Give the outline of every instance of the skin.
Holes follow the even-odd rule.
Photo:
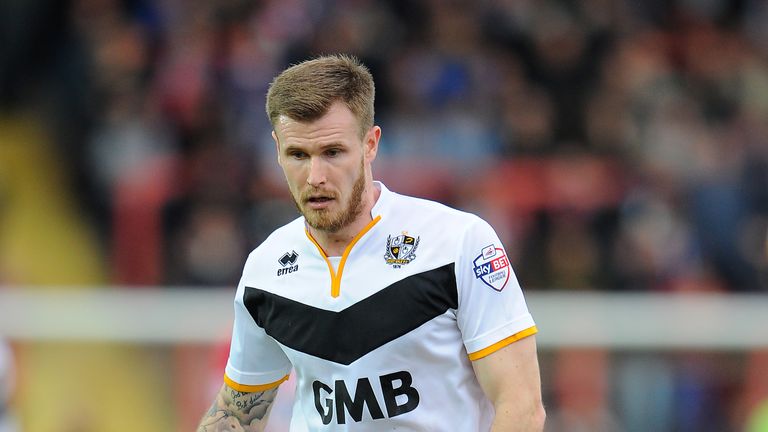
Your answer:
[[[279,164],[282,168],[290,191],[297,207],[304,216],[310,233],[328,256],[340,256],[351,241],[372,219],[371,210],[381,192],[373,184],[371,165],[376,156],[382,129],[375,125],[361,135],[358,121],[349,109],[341,103],[334,103],[323,117],[313,122],[300,122],[284,116],[279,118],[272,135],[276,145]],[[472,363],[481,387],[494,405],[496,413],[492,431],[542,431],[545,416],[541,398],[540,377],[534,336],[530,336]],[[201,422],[197,432],[232,431],[262,431],[266,424],[269,411],[277,393],[277,388],[261,392],[249,393],[238,392],[224,384],[212,406]]]
[[[272,134],[277,147],[278,161],[284,172],[289,189],[297,206],[306,219],[310,233],[329,256],[341,256],[346,245],[372,220],[371,209],[381,193],[373,184],[371,165],[376,156],[382,129],[375,125],[361,137],[358,122],[353,113],[340,102],[332,104],[325,116],[313,122],[303,123],[281,115]]]
[[[217,395],[213,404],[202,419],[196,432],[262,432],[266,425],[269,412],[277,394],[277,387],[261,392],[241,392],[233,389],[224,384]]]
[[[473,361],[473,367],[478,380],[483,390],[494,406],[496,414],[491,432],[539,432],[543,430],[546,416],[541,397],[541,386],[535,336],[529,336],[505,347],[487,356]]]

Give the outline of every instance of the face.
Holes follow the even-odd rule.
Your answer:
[[[334,103],[323,117],[313,122],[302,123],[281,115],[272,133],[277,145],[278,161],[284,171],[290,191],[298,209],[304,216],[309,226],[317,230],[335,233],[358,220],[371,205],[366,192],[371,182],[370,165],[376,154],[380,132],[379,127],[373,127],[361,139],[357,120],[350,110],[341,103]]]

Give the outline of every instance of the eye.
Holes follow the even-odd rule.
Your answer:
[[[290,150],[287,152],[288,156],[292,158],[302,160],[300,159],[304,159],[308,156],[305,152],[297,150]]]
[[[333,148],[326,150],[325,153],[328,157],[336,157],[340,155],[341,155],[342,151],[341,149],[336,148]]]

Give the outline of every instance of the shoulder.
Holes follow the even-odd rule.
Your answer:
[[[304,235],[304,221],[303,217],[298,217],[292,221],[278,228],[274,231],[260,244],[254,249],[249,254],[245,264],[246,270],[255,266],[257,267],[259,262],[263,262],[265,258],[273,257],[277,253],[285,253],[286,245],[293,244]]]
[[[481,248],[495,242],[496,236],[495,232],[488,223],[476,214],[460,210],[435,201],[403,195],[393,194],[386,214],[385,234],[397,239],[404,235],[413,237],[413,241],[418,247],[418,253],[422,263],[428,262],[436,265],[447,261],[456,262],[468,258],[472,258],[480,253]]]
[[[454,208],[439,202],[427,199],[393,193],[393,200],[392,213],[399,218],[418,218],[438,230],[450,228],[453,232],[460,231],[465,231],[476,226],[489,226],[483,219],[476,214]]]

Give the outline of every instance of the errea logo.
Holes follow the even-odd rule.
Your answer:
[[[282,276],[297,271],[299,267],[296,263],[298,259],[298,255],[293,249],[291,252],[287,252],[278,259],[278,263],[284,268],[277,269],[277,276]]]

